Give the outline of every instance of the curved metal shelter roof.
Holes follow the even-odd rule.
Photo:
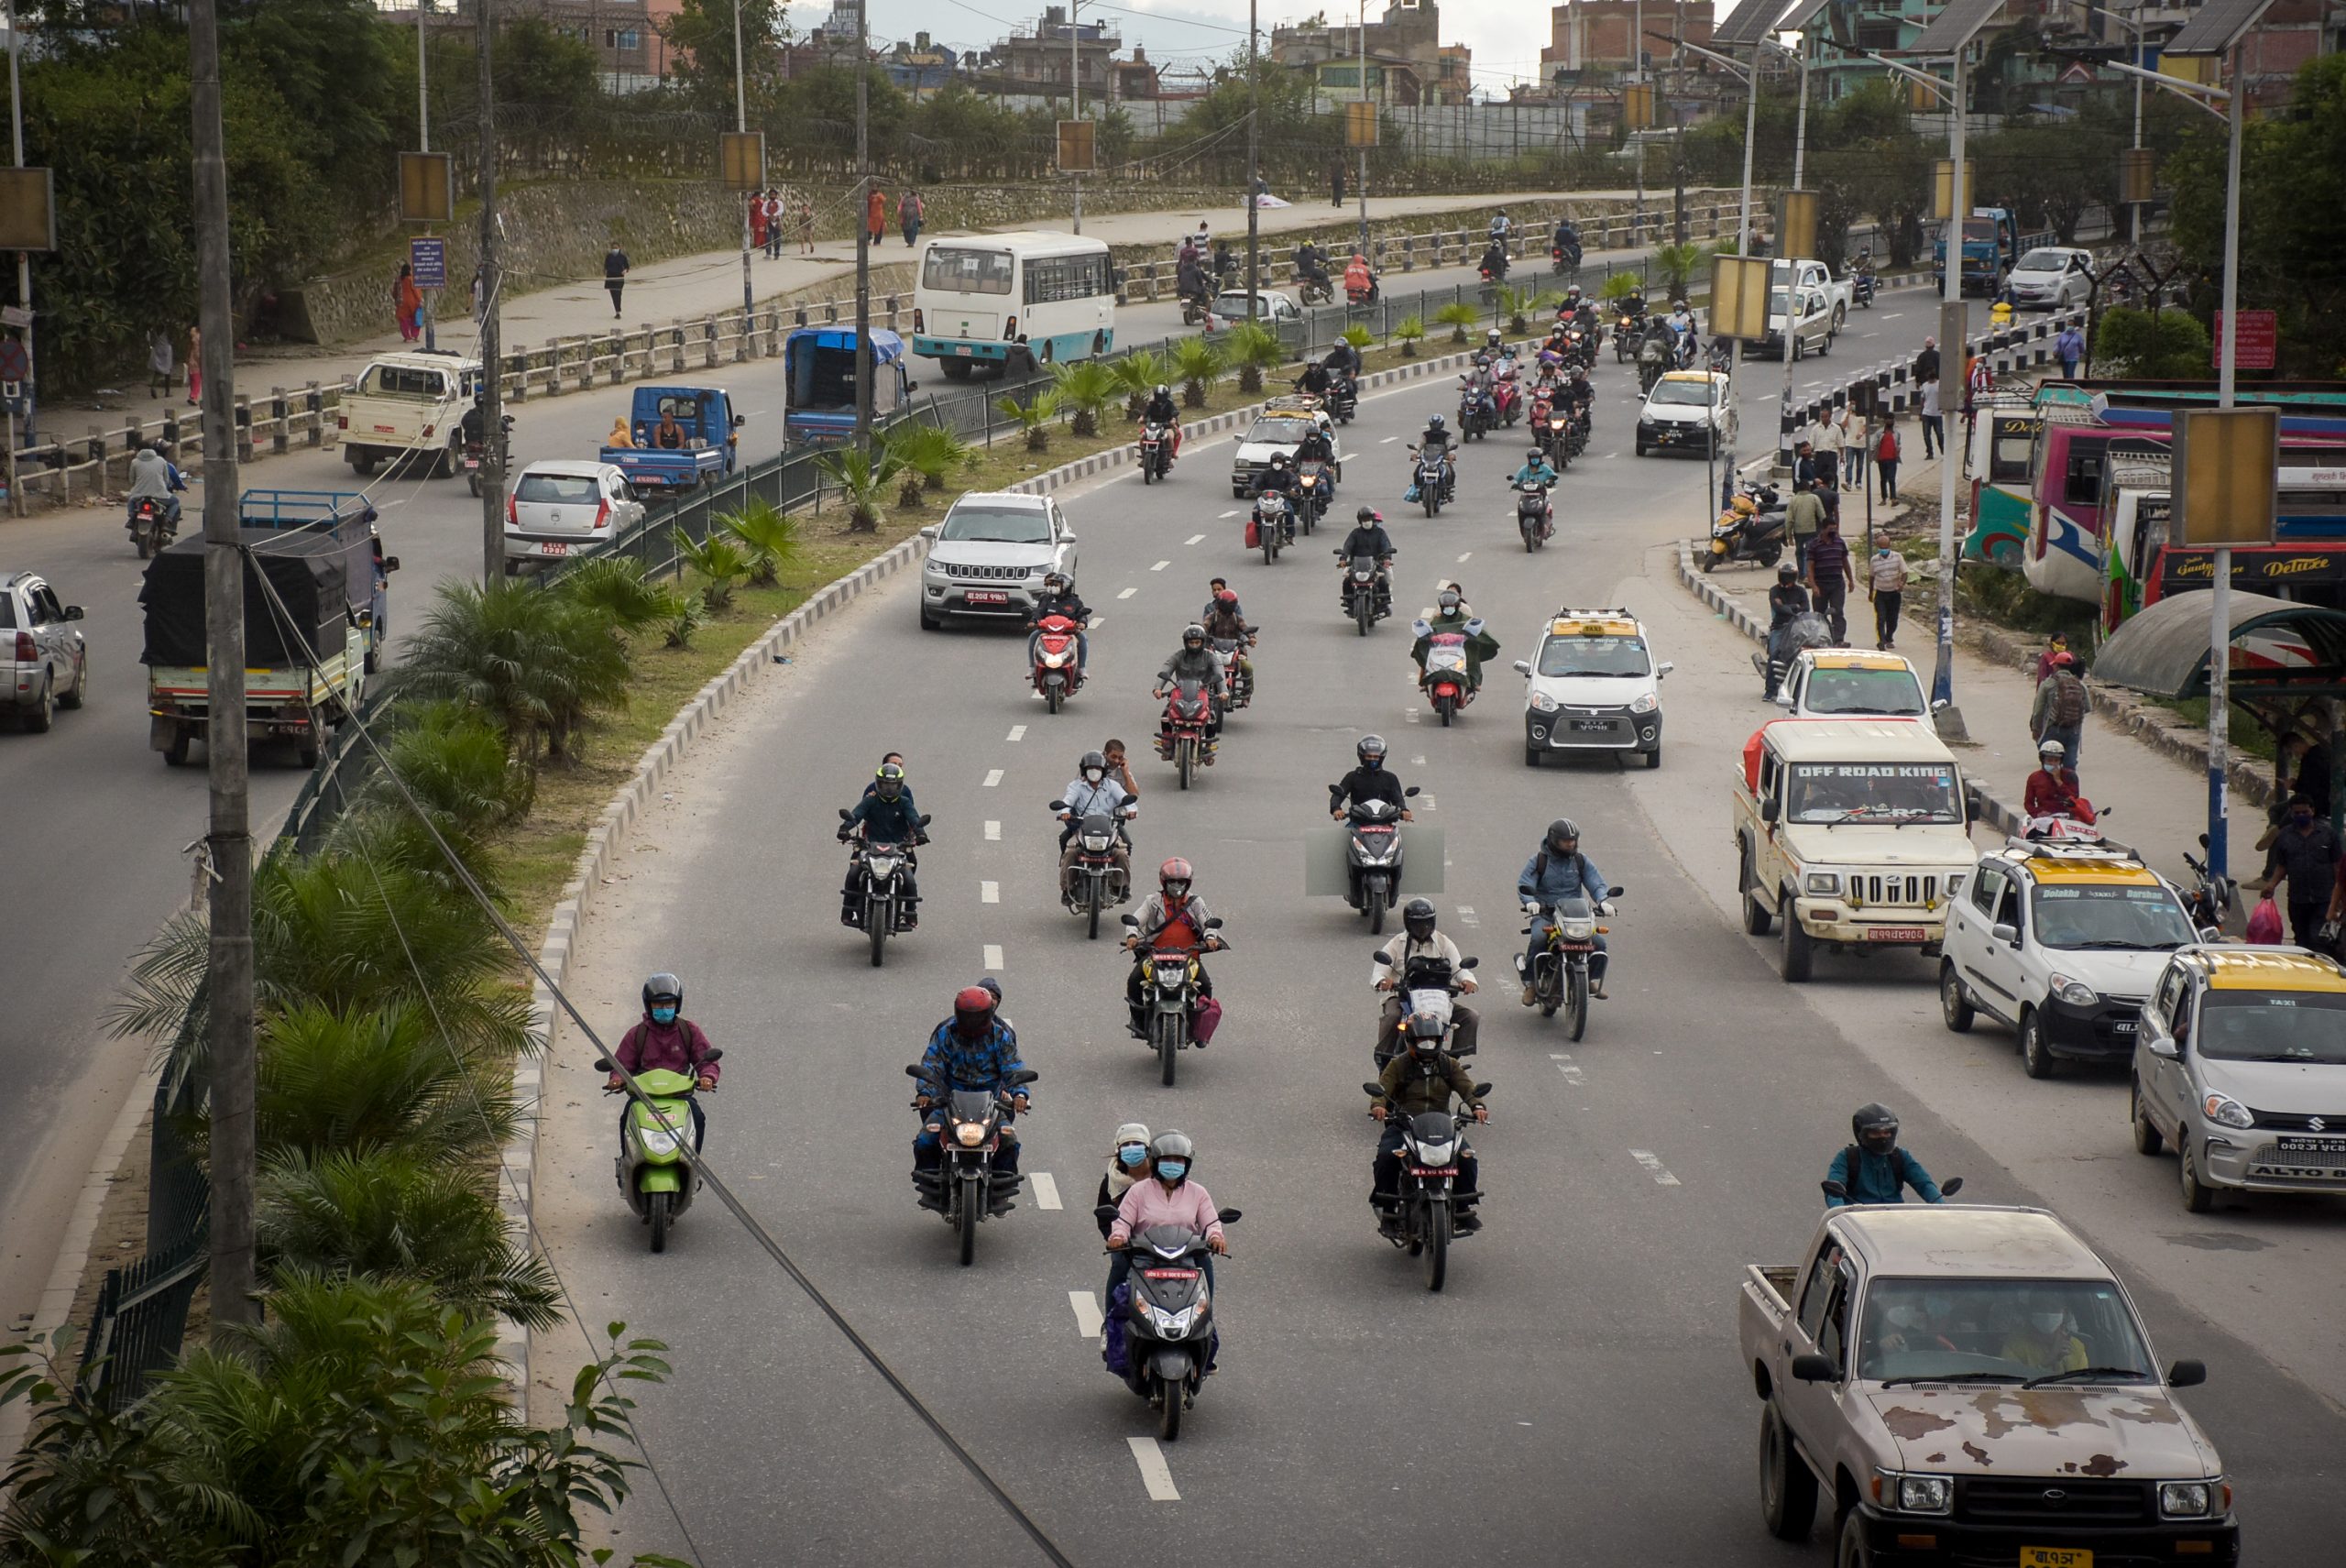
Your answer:
[[[2234,701],[2346,696],[2346,612],[2235,588],[2229,594],[2230,694]],[[2199,592],[2189,592],[2159,600],[2131,618],[2101,645],[2091,670],[2095,680],[2166,700],[2180,700],[2207,695],[2210,641],[2210,604]]]

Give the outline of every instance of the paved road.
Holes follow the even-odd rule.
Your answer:
[[[2264,1561],[2322,1561],[2346,1521],[2338,1479],[2335,1205],[2187,1217],[2174,1203],[2171,1173],[2123,1153],[2122,1091],[2108,1079],[2027,1084],[1991,1035],[1945,1036],[1920,964],[1828,965],[1814,987],[1790,991],[1732,920],[1724,778],[1760,707],[1741,647],[1680,596],[1661,549],[1705,510],[1699,465],[1631,457],[1611,366],[1593,459],[1567,477],[1558,543],[1523,558],[1500,480],[1512,445],[1467,455],[1463,504],[1432,523],[1399,513],[1398,445],[1440,395],[1416,386],[1365,403],[1344,505],[1369,497],[1396,515],[1403,613],[1456,576],[1506,645],[1493,691],[1447,731],[1416,710],[1402,627],[1354,636],[1314,542],[1273,567],[1242,553],[1215,444],[1200,444],[1167,488],[1115,480],[1069,499],[1098,627],[1091,686],[1053,718],[1025,695],[1018,641],[982,630],[920,633],[903,583],[844,615],[685,765],[621,862],[583,950],[582,1003],[616,1035],[648,970],[683,970],[691,1011],[729,1051],[709,1147],[787,1248],[1080,1563],[1106,1562],[1169,1525],[1196,1556],[1241,1563],[1390,1558],[1397,1520],[1464,1563],[1794,1563],[1818,1553],[1770,1541],[1753,1515],[1754,1405],[1731,1338],[1739,1263],[1792,1258],[1814,1225],[1815,1183],[1854,1104],[1880,1096],[1904,1108],[1911,1145],[1984,1201],[2046,1202],[2071,1213],[2127,1274],[2165,1356],[2205,1355],[2214,1377],[2190,1402],[2221,1445]],[[536,1194],[556,1261],[592,1321],[623,1318],[675,1346],[676,1379],[644,1405],[648,1445],[710,1564],[901,1561],[950,1538],[973,1561],[1031,1562],[1034,1554],[719,1210],[696,1211],[657,1258],[609,1186],[612,1111],[575,1038],[553,1063]],[[1365,1204],[1369,938],[1340,902],[1302,896],[1300,839],[1360,733],[1381,730],[1448,854],[1443,926],[1497,978],[1519,947],[1512,880],[1549,817],[1569,812],[1622,898],[1613,992],[1577,1046],[1493,989],[1476,1074],[1496,1085],[1483,1150],[1489,1228],[1460,1250],[1438,1300],[1374,1234]],[[1050,800],[1084,748],[1154,727],[1146,681],[1214,572],[1230,575],[1263,632],[1261,694],[1195,792],[1142,761],[1141,860],[1188,855],[1235,946],[1212,967],[1229,1017],[1169,1091],[1121,1026],[1122,959],[1076,929],[1052,901]],[[1102,1271],[1088,1201],[1113,1126],[1133,1117],[1198,1137],[1200,1180],[1246,1215],[1223,1270],[1224,1363],[1175,1446],[1152,1450],[1143,1406],[1101,1372],[1090,1328]],[[904,1063],[963,983],[999,973],[1039,1082],[1025,1162],[1058,1191],[985,1228],[971,1271],[908,1191]],[[1513,675],[1543,616],[1564,603],[1626,604],[1652,621],[1672,659],[1665,767],[1524,769]],[[904,748],[937,840],[922,864],[927,912],[878,973],[834,914],[839,853],[825,825],[884,749]],[[624,1516],[627,1548],[678,1547],[653,1499]]]

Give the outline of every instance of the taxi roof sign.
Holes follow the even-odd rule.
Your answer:
[[[1639,628],[1634,620],[1604,614],[1585,616],[1560,616],[1551,621],[1550,630],[1553,635],[1613,636],[1639,636]]]
[[[1823,669],[1889,670],[1912,670],[1911,664],[1903,658],[1895,654],[1853,651],[1836,651],[1812,654],[1813,667]]]
[[[2159,886],[2160,879],[2149,868],[2131,859],[2117,857],[2088,859],[2064,856],[2034,860],[2032,865],[2037,883],[2047,885],[2110,885]]]
[[[2198,948],[2198,954],[2206,965],[2210,987],[2224,990],[2272,990],[2339,992],[2346,991],[2346,972],[2333,960],[2301,948],[2229,947]]]

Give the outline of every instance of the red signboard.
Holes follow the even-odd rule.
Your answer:
[[[2276,313],[2270,310],[2246,310],[2239,313],[2234,364],[2237,369],[2272,370],[2276,366],[2277,340]],[[2215,338],[2210,365],[2220,370],[2225,314],[2220,311],[2215,313]]]

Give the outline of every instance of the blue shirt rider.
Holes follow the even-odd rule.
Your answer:
[[[851,839],[860,827],[867,845],[892,844],[904,847],[906,858],[902,876],[901,929],[916,929],[919,900],[911,848],[926,841],[923,820],[916,809],[900,761],[884,761],[856,806],[846,813],[838,834],[842,842]],[[861,851],[850,857],[842,889],[841,924],[854,927],[861,918]]]
[[[1539,448],[1533,448],[1526,462],[1516,471],[1510,481],[1511,486],[1518,488],[1527,484],[1552,486],[1560,480],[1560,475],[1547,464],[1544,454]]]
[[[1578,850],[1579,828],[1572,820],[1561,818],[1551,822],[1539,851],[1527,863],[1518,878],[1518,896],[1528,905],[1536,904],[1542,912],[1569,897],[1581,896],[1600,908],[1609,885],[1595,863]],[[1521,962],[1524,985],[1522,1000],[1526,1007],[1536,1003],[1535,968],[1538,958],[1547,950],[1547,922],[1533,913],[1529,948]],[[1589,965],[1591,995],[1602,1000],[1608,957],[1606,938],[1597,934]]]
[[[993,1163],[995,1170],[1011,1175],[1018,1170],[1020,1145],[1008,1122],[1029,1105],[1025,1088],[1010,1084],[1009,1077],[1024,1069],[1014,1033],[995,1015],[996,995],[983,984],[967,987],[956,994],[953,1015],[933,1030],[921,1063],[926,1075],[914,1103],[923,1116],[923,1127],[914,1142],[915,1171],[934,1171],[941,1166],[942,1118],[932,1122],[927,1114],[940,1098],[957,1091],[1009,1092],[1012,1102]],[[924,1193],[921,1201],[925,1207],[943,1208],[941,1194]]]
[[[1827,1182],[1840,1184],[1842,1194],[1826,1193],[1827,1206],[1903,1203],[1903,1190],[1910,1187],[1924,1203],[1944,1203],[1946,1195],[1916,1158],[1897,1146],[1899,1121],[1894,1113],[1880,1103],[1869,1103],[1852,1116],[1853,1143],[1836,1154],[1828,1170]]]

